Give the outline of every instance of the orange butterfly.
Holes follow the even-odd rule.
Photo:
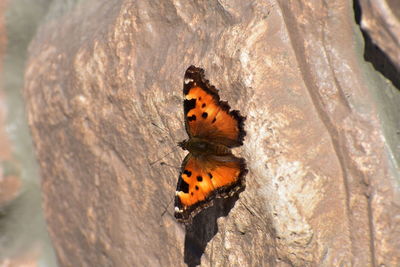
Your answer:
[[[189,151],[182,164],[176,191],[175,204],[175,216],[179,222],[190,223],[193,217],[203,209],[212,205],[215,198],[220,197],[229,197],[245,188],[245,176],[247,172],[245,160],[232,155],[231,148],[241,146],[245,135],[244,126],[245,117],[241,116],[239,111],[235,110],[231,111],[227,102],[220,100],[217,89],[204,78],[204,70],[191,65],[185,72],[183,93],[184,97],[184,105],[185,127],[189,138],[179,143],[179,147]]]

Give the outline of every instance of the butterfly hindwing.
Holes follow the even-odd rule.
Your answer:
[[[179,220],[184,222],[189,220],[199,212],[200,210],[212,205],[212,200],[217,197],[227,197],[243,188],[244,184],[244,177],[247,172],[245,165],[244,159],[238,158],[231,154],[223,156],[216,156],[212,155],[206,158],[199,158],[192,155],[188,154],[184,160],[178,182],[175,200],[175,217]]]
[[[190,137],[197,137],[204,138],[212,142],[224,145],[228,147],[234,147],[242,145],[245,134],[243,127],[245,118],[240,115],[239,111],[235,110],[231,111],[228,103],[220,100],[217,89],[213,86],[205,79],[203,69],[190,66],[185,73],[184,84],[184,110],[186,131]]]

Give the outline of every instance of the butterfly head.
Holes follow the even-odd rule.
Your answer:
[[[188,143],[189,140],[184,140],[180,142],[178,142],[178,146],[185,150],[189,150],[187,149]]]

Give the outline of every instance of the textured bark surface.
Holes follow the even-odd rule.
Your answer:
[[[43,177],[44,203],[49,227],[61,266],[196,266],[380,266],[397,266],[400,262],[399,128],[400,94],[362,59],[363,42],[355,21],[352,4],[347,1],[304,2],[290,1],[226,1],[197,2],[174,0],[153,3],[146,1],[101,1],[87,0],[67,9],[55,2],[46,25],[42,27],[31,47],[26,73],[25,95],[29,120]],[[216,206],[199,215],[192,227],[186,229],[174,220],[172,202],[178,173],[175,168],[150,164],[174,148],[175,143],[185,138],[181,90],[184,70],[191,64],[204,68],[207,76],[220,91],[220,96],[247,117],[245,144],[235,153],[246,158],[249,170],[246,189],[235,203],[218,202]],[[177,150],[162,159],[170,165],[179,166],[185,152]]]

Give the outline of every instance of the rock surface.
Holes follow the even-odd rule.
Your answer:
[[[61,266],[240,266],[397,266],[400,262],[400,246],[399,133],[400,93],[362,58],[363,40],[355,22],[352,6],[348,1],[303,2],[283,1],[227,1],[197,2],[172,0],[155,3],[144,1],[100,1],[88,0],[67,8],[55,0],[47,22],[40,30],[30,48],[30,59],[26,69],[25,96],[29,121],[43,177],[44,204],[49,227]],[[246,189],[231,206],[221,202],[198,216],[191,227],[186,229],[174,220],[172,202],[178,174],[176,168],[149,164],[169,153],[177,142],[185,138],[181,92],[183,73],[190,64],[205,68],[208,79],[220,90],[220,96],[247,117],[245,144],[235,153],[246,158],[249,170]],[[185,152],[176,150],[162,160],[173,166],[179,166]],[[227,217],[216,218],[217,209],[225,209]]]

